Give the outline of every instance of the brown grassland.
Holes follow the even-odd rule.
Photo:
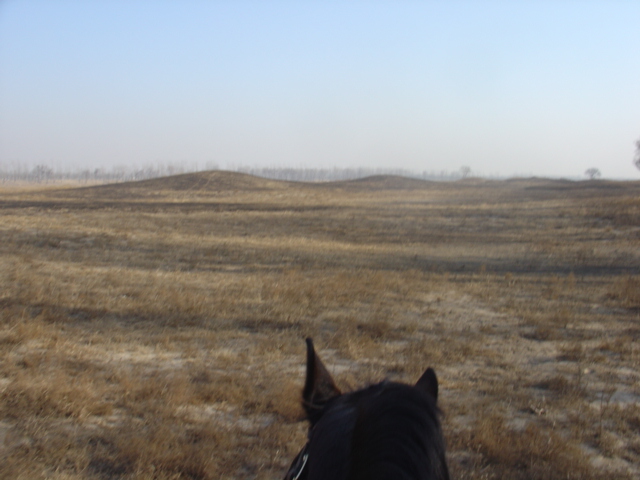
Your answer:
[[[86,187],[0,189],[0,479],[280,479],[305,439],[306,429],[298,399],[304,378],[305,338],[309,335],[343,390],[388,378],[413,383],[428,365],[439,375],[444,428],[452,477],[458,479],[559,479],[640,478],[640,182],[582,182],[536,179],[434,183],[391,177],[323,184],[286,183],[226,172],[205,172],[134,183]]]

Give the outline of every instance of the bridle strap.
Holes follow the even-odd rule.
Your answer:
[[[308,457],[307,451],[309,444],[307,443],[300,452],[297,456],[292,465],[286,477],[286,480],[298,480],[301,476],[305,469],[307,463]]]
[[[300,469],[298,472],[292,480],[298,480],[300,476],[304,470],[305,467],[308,459],[308,454],[305,453],[302,457],[302,466],[301,464]]]

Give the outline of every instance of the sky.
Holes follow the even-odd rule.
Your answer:
[[[528,0],[372,1],[126,0],[0,0],[0,167],[47,165],[56,169],[85,169],[175,164],[202,169],[212,165],[226,170],[240,167],[347,168],[404,169],[420,172],[456,172],[464,166],[481,176],[535,176],[583,178],[586,168],[598,168],[604,178],[639,179],[640,171],[633,164],[635,141],[640,138],[640,8],[638,0]]]

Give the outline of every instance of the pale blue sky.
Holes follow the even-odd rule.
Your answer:
[[[214,163],[221,167],[253,166],[406,168],[417,171],[457,171],[463,164],[482,175],[525,175],[581,177],[588,167],[598,167],[607,178],[640,178],[640,172],[633,165],[634,142],[640,137],[640,1],[505,1],[298,1],[6,0],[0,2],[0,166],[47,164],[55,168],[89,168],[183,162],[188,166]]]

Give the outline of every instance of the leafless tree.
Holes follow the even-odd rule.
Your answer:
[[[38,165],[33,168],[31,175],[32,179],[39,183],[45,181],[45,182],[53,177],[53,170],[49,167],[45,165]]]
[[[640,139],[636,141],[636,149],[634,159],[634,163],[637,168],[640,169]]]
[[[601,172],[596,168],[590,168],[585,171],[585,175],[587,175],[591,181],[592,180],[593,180],[600,177],[601,176]]]

